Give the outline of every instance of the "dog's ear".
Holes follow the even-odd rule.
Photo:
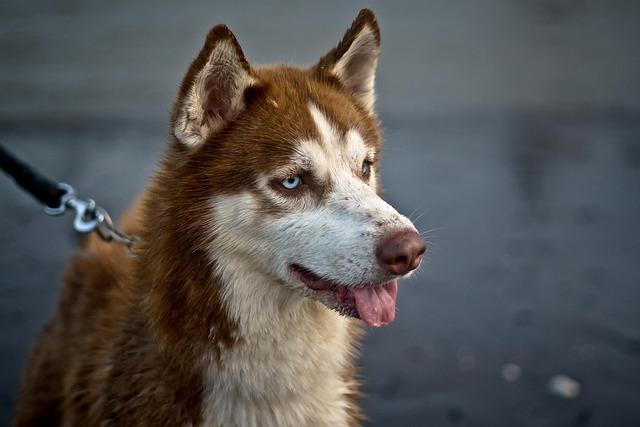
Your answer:
[[[179,141],[188,146],[197,146],[222,129],[240,113],[245,106],[244,94],[246,89],[257,84],[257,79],[252,75],[252,71],[233,33],[224,25],[218,25],[210,30],[202,49],[189,68],[182,82],[172,115],[172,130]]]
[[[314,68],[317,73],[328,73],[336,77],[365,109],[372,113],[375,99],[374,86],[375,74],[380,52],[380,31],[374,13],[368,9],[362,9],[338,45],[321,58]]]

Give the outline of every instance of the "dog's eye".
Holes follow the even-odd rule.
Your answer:
[[[368,161],[365,160],[362,165],[362,167],[361,171],[362,175],[366,177],[370,175],[372,162]]]
[[[302,177],[299,175],[295,175],[287,178],[281,181],[280,184],[282,187],[288,190],[293,190],[299,187],[303,182]]]

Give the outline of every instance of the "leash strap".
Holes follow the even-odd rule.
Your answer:
[[[39,174],[25,163],[18,159],[0,144],[0,168],[14,179],[18,186],[19,186],[49,208],[58,208],[61,204],[61,198],[66,192],[58,186],[58,184]]]
[[[100,238],[106,241],[115,241],[126,246],[130,250],[137,237],[128,235],[118,230],[114,225],[108,213],[91,199],[81,199],[77,197],[75,189],[67,183],[56,183],[43,176],[19,159],[0,144],[0,168],[15,180],[20,187],[45,205],[44,212],[50,215],[63,215],[67,210],[71,209],[75,211],[74,228],[79,233],[97,232]]]

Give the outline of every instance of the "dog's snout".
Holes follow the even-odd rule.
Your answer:
[[[379,265],[387,271],[394,274],[400,275],[404,275],[417,268],[420,264],[423,255],[426,249],[426,243],[417,232],[410,230],[397,231],[386,236],[379,242],[376,253]]]

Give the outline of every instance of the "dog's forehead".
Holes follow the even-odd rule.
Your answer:
[[[315,126],[316,137],[311,140],[299,141],[300,146],[297,150],[300,157],[312,161],[314,167],[324,169],[320,172],[329,172],[329,163],[334,166],[341,165],[349,167],[357,164],[367,158],[375,157],[375,148],[371,145],[367,145],[361,133],[356,126],[346,130],[340,128],[311,100],[307,105]]]
[[[360,134],[359,142],[376,149],[380,143],[376,119],[357,106],[352,97],[343,87],[330,81],[323,81],[316,78],[307,71],[288,67],[274,67],[261,70],[259,76],[269,84],[270,90],[266,92],[265,107],[269,110],[269,118],[273,125],[273,131],[291,141],[314,140],[325,145],[344,145],[348,142],[355,145],[354,134]]]

